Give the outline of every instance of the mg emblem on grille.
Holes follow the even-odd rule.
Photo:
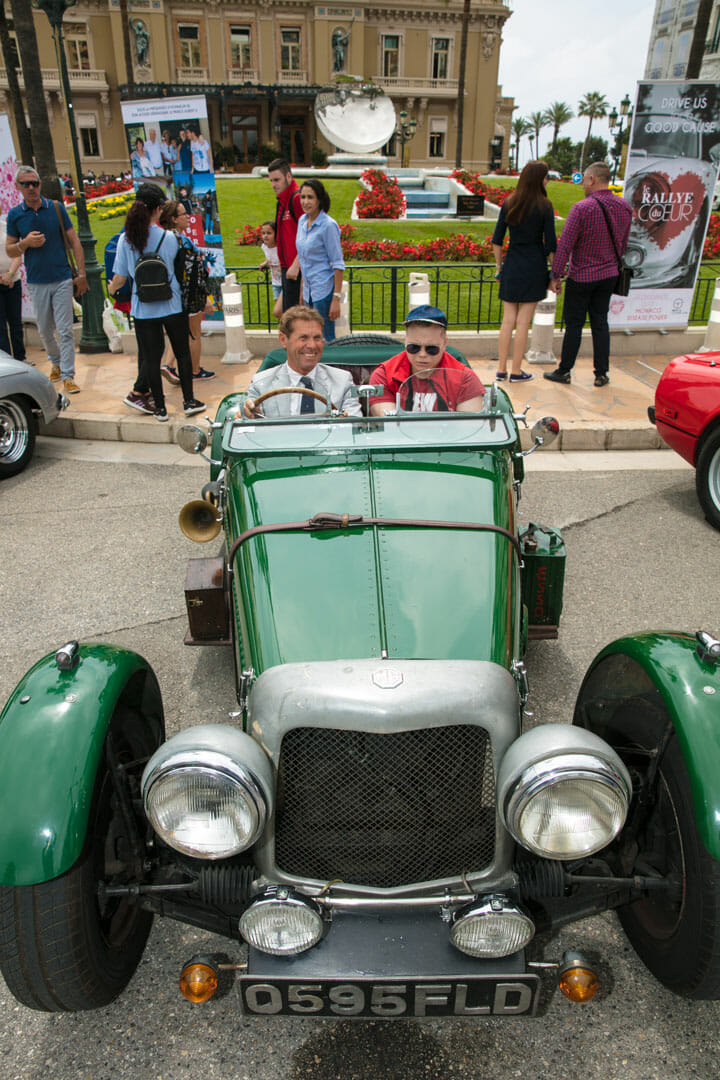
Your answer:
[[[372,676],[373,683],[380,688],[385,689],[392,689],[397,687],[402,684],[404,677],[402,672],[397,669],[389,668],[380,668],[375,671]]]

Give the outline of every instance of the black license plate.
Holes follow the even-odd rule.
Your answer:
[[[536,1007],[540,984],[539,977],[531,973],[514,976],[480,976],[445,978],[391,978],[298,980],[291,977],[261,977],[245,975],[238,978],[243,1011],[248,1015],[322,1016],[383,1018],[452,1016],[463,1017],[499,1015],[506,1016],[532,1015]]]

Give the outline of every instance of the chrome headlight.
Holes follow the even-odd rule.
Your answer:
[[[299,954],[314,946],[323,936],[325,924],[318,905],[311,900],[285,887],[271,887],[248,907],[240,918],[239,929],[245,940],[255,949],[272,955],[287,956]]]
[[[467,955],[480,958],[499,958],[511,955],[523,948],[534,936],[535,928],[531,919],[505,897],[494,896],[477,899],[458,911],[454,916],[450,932],[451,941],[454,946]]]
[[[199,858],[218,859],[230,857],[251,847],[261,835],[272,808],[273,792],[273,770],[267,755],[249,735],[222,725],[203,725],[173,736],[154,753],[143,772],[142,794],[145,811],[155,832],[168,845],[185,854]]]
[[[540,856],[562,860],[590,855],[600,850],[613,840],[624,825],[632,791],[630,776],[616,752],[599,737],[581,728],[558,724],[540,726],[521,736],[506,753],[498,774],[498,810],[508,830],[520,845]]]

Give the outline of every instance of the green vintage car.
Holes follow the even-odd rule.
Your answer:
[[[146,660],[122,648],[70,642],[38,661],[20,682],[0,717],[0,765],[5,812],[0,823],[0,970],[16,999],[37,1010],[81,1010],[108,1004],[123,991],[140,961],[154,914],[226,936],[226,954],[182,957],[181,988],[190,1000],[205,1001],[232,977],[246,1015],[390,1017],[532,1015],[549,976],[576,1002],[592,997],[598,974],[580,953],[545,958],[539,943],[560,927],[613,908],[651,973],[679,994],[702,999],[720,996],[720,804],[719,643],[708,634],[650,633],[613,642],[593,661],[578,694],[574,723],[523,727],[528,638],[557,636],[566,549],[557,530],[535,523],[519,530],[516,511],[524,471],[517,416],[502,389],[490,387],[478,412],[446,412],[402,409],[380,419],[368,415],[374,388],[356,387],[364,415],[315,414],[245,420],[241,394],[226,398],[209,430],[188,426],[179,436],[186,449],[211,452],[211,483],[180,515],[186,531],[221,553],[191,561],[186,586],[189,646],[231,648],[237,676],[223,723],[188,727],[165,741],[161,689]],[[533,429],[537,447],[558,431],[547,417]]]

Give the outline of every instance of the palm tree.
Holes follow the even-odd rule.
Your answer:
[[[0,2],[0,44],[5,65],[9,91],[9,96],[14,116],[20,156],[20,162],[31,164],[34,158],[31,135],[26,122],[25,116],[16,68],[19,64],[19,58],[10,36],[4,6]]]
[[[608,103],[604,95],[597,92],[589,92],[580,100],[578,108],[578,116],[587,116],[589,120],[587,134],[582,149],[579,170],[582,173],[593,120],[607,115],[608,109]]]
[[[532,126],[526,118],[518,116],[512,122],[512,129],[515,140],[515,147],[516,151],[515,160],[515,165],[516,171],[519,167],[519,161],[520,145],[521,139],[532,131]]]
[[[36,34],[32,9],[26,0],[10,0],[16,38],[24,77],[25,95],[32,133],[36,167],[42,181],[43,194],[50,198],[61,199],[61,187],[59,182],[40,66]]]
[[[548,125],[545,112],[543,111],[537,111],[530,114],[529,121],[531,128],[534,132],[535,136],[535,152],[534,157],[539,159],[539,135],[541,130]]]
[[[555,153],[560,128],[574,117],[574,112],[565,102],[557,101],[552,103],[544,112],[545,120],[547,126],[552,126],[553,130],[553,135],[551,147],[551,153]]]

